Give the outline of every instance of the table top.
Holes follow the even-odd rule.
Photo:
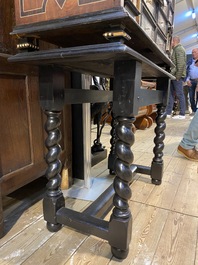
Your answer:
[[[9,57],[9,62],[19,62],[31,64],[36,65],[55,65],[63,67],[66,69],[83,73],[107,77],[114,77],[114,62],[120,60],[134,60],[139,61],[142,65],[142,78],[146,78],[150,79],[158,77],[169,77],[170,79],[174,79],[174,77],[164,69],[158,66],[154,63],[137,52],[121,42],[113,42],[111,43],[89,45],[67,48],[62,48],[39,51],[31,52],[25,52]]]

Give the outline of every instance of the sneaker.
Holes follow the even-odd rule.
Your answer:
[[[177,119],[181,120],[185,119],[185,115],[177,115],[172,117],[173,119]]]
[[[198,161],[198,152],[195,148],[191,149],[185,149],[179,145],[177,149],[177,152],[182,155],[186,157],[188,159],[194,161]]]
[[[195,113],[193,112],[188,115],[191,116],[191,117],[195,115]]]
[[[172,116],[167,114],[166,118],[171,118]]]

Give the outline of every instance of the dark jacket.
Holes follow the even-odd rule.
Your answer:
[[[173,64],[174,62],[175,67],[171,68],[171,74],[176,77],[177,80],[181,79],[186,77],[186,53],[184,48],[181,44],[177,44],[173,49],[171,57]]]

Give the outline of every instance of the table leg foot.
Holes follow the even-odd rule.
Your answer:
[[[163,182],[161,180],[153,179],[151,179],[152,184],[157,185],[159,185]]]
[[[111,251],[114,257],[116,257],[118,259],[124,259],[128,256],[129,250],[130,249],[124,250],[122,250],[115,247],[111,247]]]
[[[47,225],[46,225],[48,230],[51,232],[55,232],[59,231],[62,227],[62,224],[55,224],[48,222],[47,221]]]

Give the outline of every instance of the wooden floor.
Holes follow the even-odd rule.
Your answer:
[[[177,153],[176,149],[180,140],[190,121],[188,115],[186,120],[176,120],[168,119],[167,122],[164,155],[164,173],[162,185],[158,186],[151,184],[150,177],[145,175],[136,174],[131,186],[132,190],[132,197],[130,201],[130,206],[133,218],[132,240],[130,244],[130,251],[128,256],[125,260],[120,261],[112,257],[110,247],[106,241],[99,238],[78,232],[67,227],[63,227],[58,233],[50,233],[46,228],[42,213],[42,203],[43,191],[45,188],[45,179],[40,180],[39,187],[34,183],[24,188],[8,197],[4,199],[5,217],[5,226],[6,234],[0,241],[0,265],[7,264],[7,265],[28,264],[38,265],[45,264],[58,265],[62,264],[73,265],[91,264],[98,265],[114,264],[161,265],[198,265],[198,244],[197,240],[198,230],[198,163],[190,161],[182,157]],[[136,141],[132,148],[135,158],[134,163],[150,166],[152,155],[154,131],[155,124],[152,127],[143,131],[138,130],[135,134]],[[89,205],[90,201],[66,198],[66,206],[80,211]],[[108,175],[106,168],[107,162],[103,161],[92,169],[92,173],[102,177]],[[105,146],[109,148],[109,137],[110,125],[105,125],[102,141]],[[96,131],[94,127],[93,132]]]

